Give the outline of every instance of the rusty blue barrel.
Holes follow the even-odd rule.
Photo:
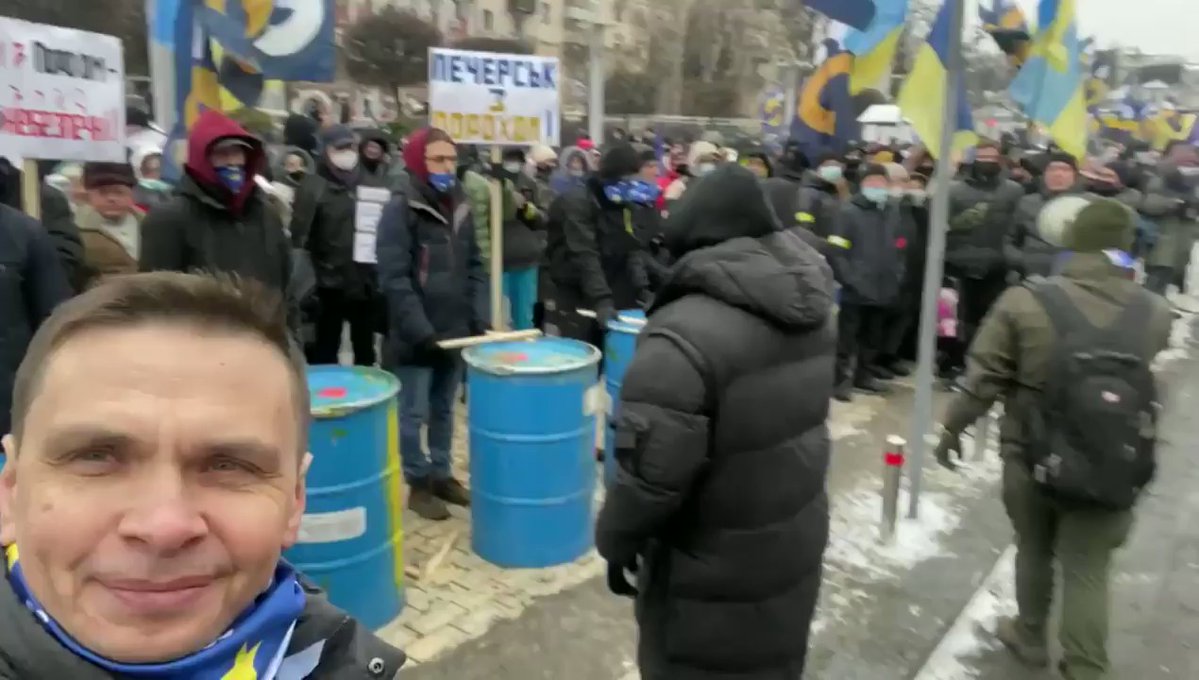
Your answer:
[[[618,414],[621,389],[625,375],[635,353],[637,339],[647,317],[643,310],[626,310],[620,312],[617,319],[609,322],[605,340],[604,367],[604,378],[609,406],[604,434],[605,455],[604,460],[605,482],[611,484],[615,474],[616,464],[614,452],[615,425]]]
[[[472,548],[482,558],[502,567],[539,568],[570,562],[587,553],[593,542],[593,502],[596,480],[594,450],[596,413],[602,408],[603,397],[598,382],[599,350],[584,342],[561,338],[542,338],[534,341],[502,342],[476,346],[463,352],[468,369],[472,535]]]
[[[400,384],[391,373],[369,367],[311,366],[308,371],[312,416],[308,446],[314,457],[307,475],[307,504],[296,543],[284,556],[298,569],[327,592],[330,600],[368,628],[378,629],[396,618],[403,607],[404,566],[402,554],[402,485],[396,399]]]

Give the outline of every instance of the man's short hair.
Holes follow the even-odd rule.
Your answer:
[[[287,306],[280,293],[255,280],[228,276],[169,272],[154,272],[112,277],[59,306],[36,332],[15,376],[12,406],[12,423],[14,436],[20,441],[24,424],[48,361],[56,350],[73,337],[93,329],[130,327],[156,322],[190,324],[199,328],[248,335],[265,342],[285,358],[290,368],[294,402],[298,412],[300,455],[306,451],[310,412],[305,360],[291,336],[287,322]]]

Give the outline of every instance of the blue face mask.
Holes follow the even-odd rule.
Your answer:
[[[861,189],[863,197],[877,205],[885,205],[890,197],[890,190],[885,187],[865,187]]]
[[[651,205],[656,202],[661,191],[657,185],[641,179],[631,181],[626,192],[626,198],[631,202],[643,205]]]
[[[614,204],[620,205],[629,202],[629,182],[622,180],[614,183],[606,184],[603,189],[606,199]]]
[[[215,172],[222,183],[228,190],[234,194],[239,194],[245,183],[245,172],[244,167],[234,165],[215,167]]]
[[[455,186],[457,179],[455,173],[430,173],[429,178],[429,184],[437,191],[443,193],[447,192]]]

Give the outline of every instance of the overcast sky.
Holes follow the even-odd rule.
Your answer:
[[[1083,35],[1093,35],[1102,47],[1114,46],[1137,47],[1150,54],[1177,54],[1199,62],[1199,0],[1079,0],[1076,4]],[[1029,16],[1035,17],[1038,0],[1020,0]],[[988,4],[991,0],[979,0]]]

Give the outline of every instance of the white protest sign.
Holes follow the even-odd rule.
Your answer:
[[[559,86],[561,73],[558,58],[436,48],[431,48],[429,56],[429,109],[431,126],[446,130],[456,142],[467,144],[496,144],[508,146],[543,144],[558,147],[560,108]]]
[[[358,263],[375,264],[377,260],[376,249],[377,228],[383,209],[390,200],[391,194],[388,189],[372,187],[358,187],[355,216],[355,231],[353,245],[353,260]]]
[[[75,161],[126,161],[123,47],[117,37],[0,17],[0,154],[34,159],[59,159]]]

